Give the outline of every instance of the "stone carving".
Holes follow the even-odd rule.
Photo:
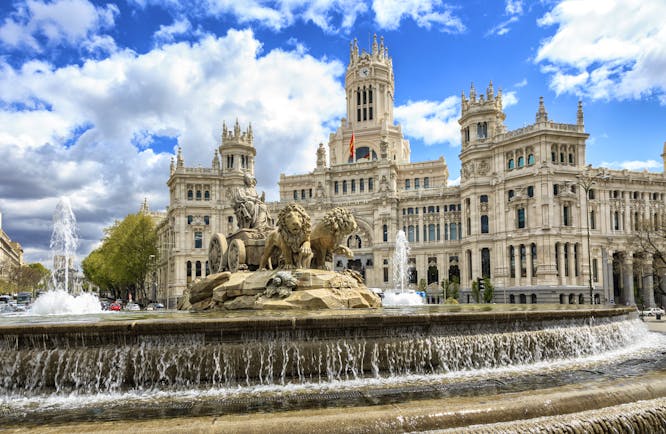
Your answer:
[[[356,231],[358,227],[353,215],[349,210],[337,207],[327,212],[323,219],[314,226],[310,238],[310,242],[313,255],[312,260],[313,268],[322,269],[327,269],[325,263],[332,261],[332,253],[343,254],[349,257],[353,257],[352,251],[347,247],[341,244],[344,238],[348,235]]]
[[[288,297],[292,294],[292,290],[297,287],[298,280],[294,277],[290,271],[278,271],[270,280],[263,295],[269,298],[277,296],[279,298],[284,298]]]
[[[311,221],[309,216],[302,207],[294,203],[289,203],[278,215],[277,228],[269,232],[261,259],[259,268],[264,270],[269,263],[275,249],[279,250],[281,257],[284,262],[283,268],[289,269],[298,268],[309,268],[312,255],[310,244],[310,239]]]
[[[232,199],[234,210],[238,223],[239,229],[262,229],[269,226],[269,214],[264,199],[264,193],[260,198],[255,190],[256,183],[256,179],[249,174],[245,174],[244,179],[244,186],[236,188],[232,194]]]
[[[478,174],[482,176],[488,175],[487,174],[489,170],[489,164],[487,160],[482,160],[479,164],[477,168],[477,174]]]

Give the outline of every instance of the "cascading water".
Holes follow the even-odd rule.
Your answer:
[[[410,247],[404,231],[400,230],[397,234],[394,254],[393,259],[393,277],[394,289],[385,291],[382,303],[383,307],[402,306],[419,305],[423,304],[423,298],[414,291],[407,288],[407,284],[409,276],[409,269],[408,260],[410,251]]]
[[[63,197],[59,202],[53,215],[53,229],[50,244],[52,252],[52,262],[53,266],[51,284],[48,291],[40,295],[29,309],[28,314],[33,315],[76,315],[94,313],[98,313],[102,311],[98,297],[87,292],[75,296],[71,283],[74,277],[70,275],[70,270],[73,270],[76,250],[78,246],[77,226],[75,217],[68,197]]]

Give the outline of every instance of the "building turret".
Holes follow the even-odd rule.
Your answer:
[[[503,111],[501,89],[496,94],[492,83],[490,81],[485,94],[480,94],[477,100],[477,94],[473,82],[470,87],[470,96],[468,100],[463,91],[461,95],[461,117],[458,122],[461,126],[461,141],[463,146],[463,150],[472,145],[485,143],[487,139],[491,139],[497,135],[505,132],[504,120],[507,117]]]
[[[247,131],[242,131],[237,118],[233,128],[233,132],[229,130],[224,122],[222,127],[221,144],[219,147],[219,157],[216,154],[216,158],[221,158],[222,170],[228,172],[239,171],[247,173],[254,176],[254,158],[256,155],[256,150],[253,145],[253,134],[251,125],[248,125]]]
[[[177,165],[176,163],[177,168],[183,168],[184,166],[184,160],[182,154],[182,149],[179,145],[177,152]]]
[[[536,123],[548,122],[548,115],[545,108],[543,97],[541,96],[539,99],[539,105],[538,110],[536,114]]]
[[[219,152],[216,148],[214,152],[214,157],[212,161],[212,168],[215,170],[219,170],[220,168]]]

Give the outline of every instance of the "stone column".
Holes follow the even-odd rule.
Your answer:
[[[565,271],[564,250],[566,245],[563,243],[559,243],[559,247],[557,250],[557,257],[558,271],[559,269],[558,276],[558,282],[561,286],[565,284]]]
[[[646,274],[643,275],[643,299],[646,307],[650,308],[655,307],[654,289],[653,268],[652,259],[645,259],[645,268]]]
[[[520,286],[521,278],[521,258],[520,245],[516,245],[515,247],[514,245],[514,255],[515,261],[514,265],[515,277],[515,282],[514,286]]]
[[[532,253],[531,244],[527,244],[525,247],[526,251],[526,258],[527,280],[527,284],[530,285],[532,284],[532,278],[534,274],[533,270],[532,269]]]
[[[568,243],[568,257],[569,271],[568,282],[570,285],[574,285],[577,283],[576,280],[575,271],[576,263],[575,265],[574,243]]]
[[[615,304],[614,293],[614,288],[612,271],[613,251],[611,250],[602,251],[602,275],[605,298],[606,303]]]
[[[624,303],[627,305],[635,305],[633,278],[633,258],[631,253],[626,253],[623,266],[623,278],[624,284],[623,293]]]

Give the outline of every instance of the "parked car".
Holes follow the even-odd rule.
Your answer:
[[[141,310],[140,306],[136,303],[130,302],[128,302],[125,306],[124,310],[129,311],[139,311]]]
[[[122,305],[116,302],[109,305],[109,309],[107,310],[114,311],[121,311],[122,309]]]
[[[149,303],[146,308],[147,312],[148,311],[165,310],[165,306],[161,303]]]
[[[655,316],[659,315],[660,316],[664,315],[664,310],[660,308],[651,308],[640,312],[642,316]]]

